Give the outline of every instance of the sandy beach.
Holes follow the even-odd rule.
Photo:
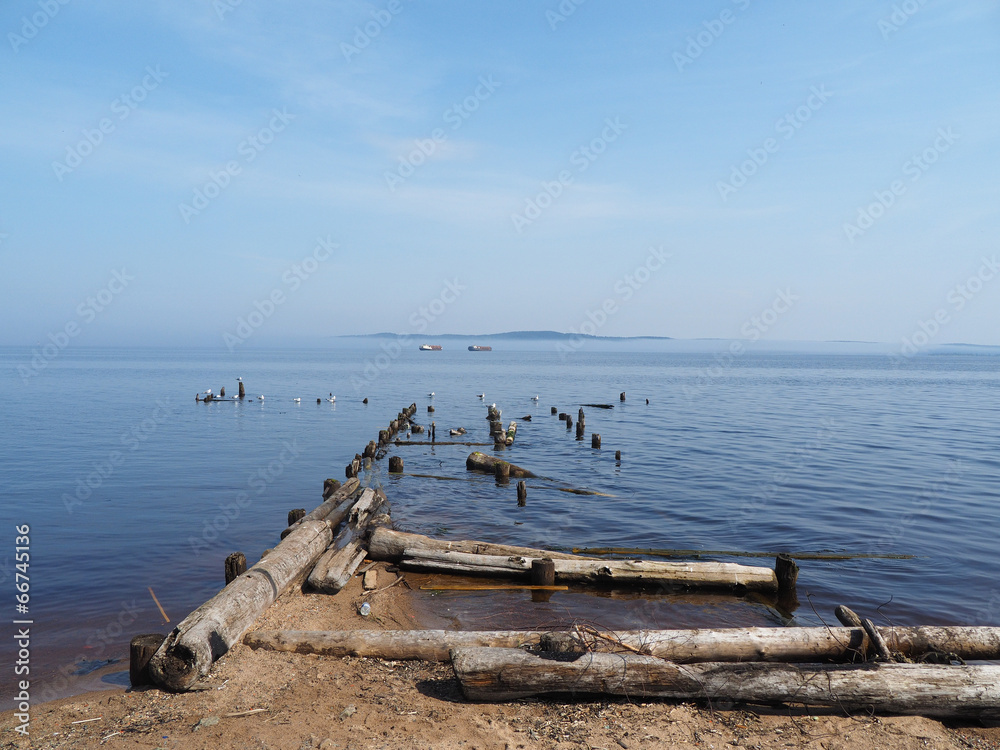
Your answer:
[[[464,701],[449,664],[332,657],[253,650],[241,643],[219,660],[200,691],[174,695],[154,688],[92,692],[33,707],[29,737],[18,736],[13,711],[0,715],[0,748],[251,748],[263,750],[307,750],[313,748],[480,748],[484,750],[659,748],[806,748],[830,750],[928,748],[1000,748],[1000,729],[964,725],[950,726],[922,717],[847,716],[829,711],[817,713],[795,708],[741,707],[733,711],[695,704],[608,698],[527,699],[497,704],[475,704]],[[256,624],[253,629],[335,630],[340,629],[410,629],[424,626],[411,594],[403,584],[365,595],[357,576],[338,596],[328,596],[292,590],[281,597]],[[356,613],[361,601],[370,601],[372,614],[365,618]],[[381,581],[393,582],[397,574],[382,570]]]

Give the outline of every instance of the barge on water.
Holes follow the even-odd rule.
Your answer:
[[[439,351],[443,349],[442,345],[436,345],[424,344],[419,347],[419,351]]]
[[[467,349],[472,352],[477,352],[492,351],[492,346],[470,345]]]

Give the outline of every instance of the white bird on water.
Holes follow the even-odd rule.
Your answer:
[[[260,395],[257,399],[263,401],[264,399],[264,395]]]
[[[242,382],[242,377],[239,377],[237,378],[238,382]]]
[[[301,398],[294,398],[293,401],[296,402],[301,402]]]
[[[329,393],[329,397],[327,401],[332,403],[336,401],[336,397],[332,393]]]
[[[536,401],[540,400],[538,395],[536,395],[532,397],[531,400]]]
[[[435,395],[435,393],[433,392],[431,392],[427,395],[430,397],[434,397]]]
[[[485,393],[476,394],[479,399],[484,399],[485,397]]]

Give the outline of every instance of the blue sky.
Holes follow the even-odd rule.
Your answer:
[[[1000,284],[996,174],[1000,161],[1000,9],[992,2],[759,3],[752,0],[705,2],[342,2],[259,3],[252,0],[178,0],[135,3],[40,0],[6,3],[0,13],[0,94],[4,103],[0,189],[0,343],[34,345],[66,331],[81,345],[132,344],[257,345],[378,331],[422,334],[547,329],[617,335],[902,342],[1000,344]]]

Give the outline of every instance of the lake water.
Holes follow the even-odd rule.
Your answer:
[[[0,349],[0,380],[8,397],[1,440],[0,577],[6,619],[31,618],[31,676],[34,702],[93,686],[81,673],[113,658],[127,671],[127,642],[134,633],[167,631],[221,588],[225,555],[240,549],[252,564],[277,539],[289,509],[318,505],[324,477],[343,478],[345,464],[406,405],[416,401],[418,422],[436,422],[440,442],[451,427],[467,427],[466,440],[488,442],[487,404],[495,402],[520,428],[506,458],[547,479],[529,481],[527,506],[518,507],[514,488],[465,471],[465,446],[400,446],[407,474],[390,477],[378,464],[364,479],[385,487],[398,527],[421,533],[554,548],[605,547],[768,552],[833,552],[915,556],[801,561],[797,610],[783,613],[768,602],[725,596],[559,592],[547,602],[532,602],[529,593],[421,593],[421,607],[440,624],[456,627],[563,624],[579,618],[613,628],[812,624],[834,621],[832,607],[844,603],[877,621],[904,624],[1000,624],[998,477],[1000,473],[1000,381],[994,356],[932,355],[895,364],[885,356],[747,354],[730,360],[708,354],[524,351],[471,353],[452,345],[442,352],[420,353],[412,344],[392,359],[378,350],[247,351],[68,349],[26,381],[17,372],[32,356],[27,349]],[[28,616],[15,613],[15,526],[30,525],[30,600]],[[234,396],[240,375],[254,401],[196,404],[194,393],[223,386]],[[585,441],[550,414],[551,405],[574,416],[588,403],[612,403],[613,409],[586,408]],[[772,565],[774,561],[712,553],[702,559]],[[0,663],[12,664],[16,655],[11,637],[0,638]],[[15,676],[6,668],[0,683],[6,696]],[[603,495],[570,495],[564,487],[591,489]],[[602,450],[591,449],[592,432],[602,434]],[[332,391],[338,401],[315,403]]]

